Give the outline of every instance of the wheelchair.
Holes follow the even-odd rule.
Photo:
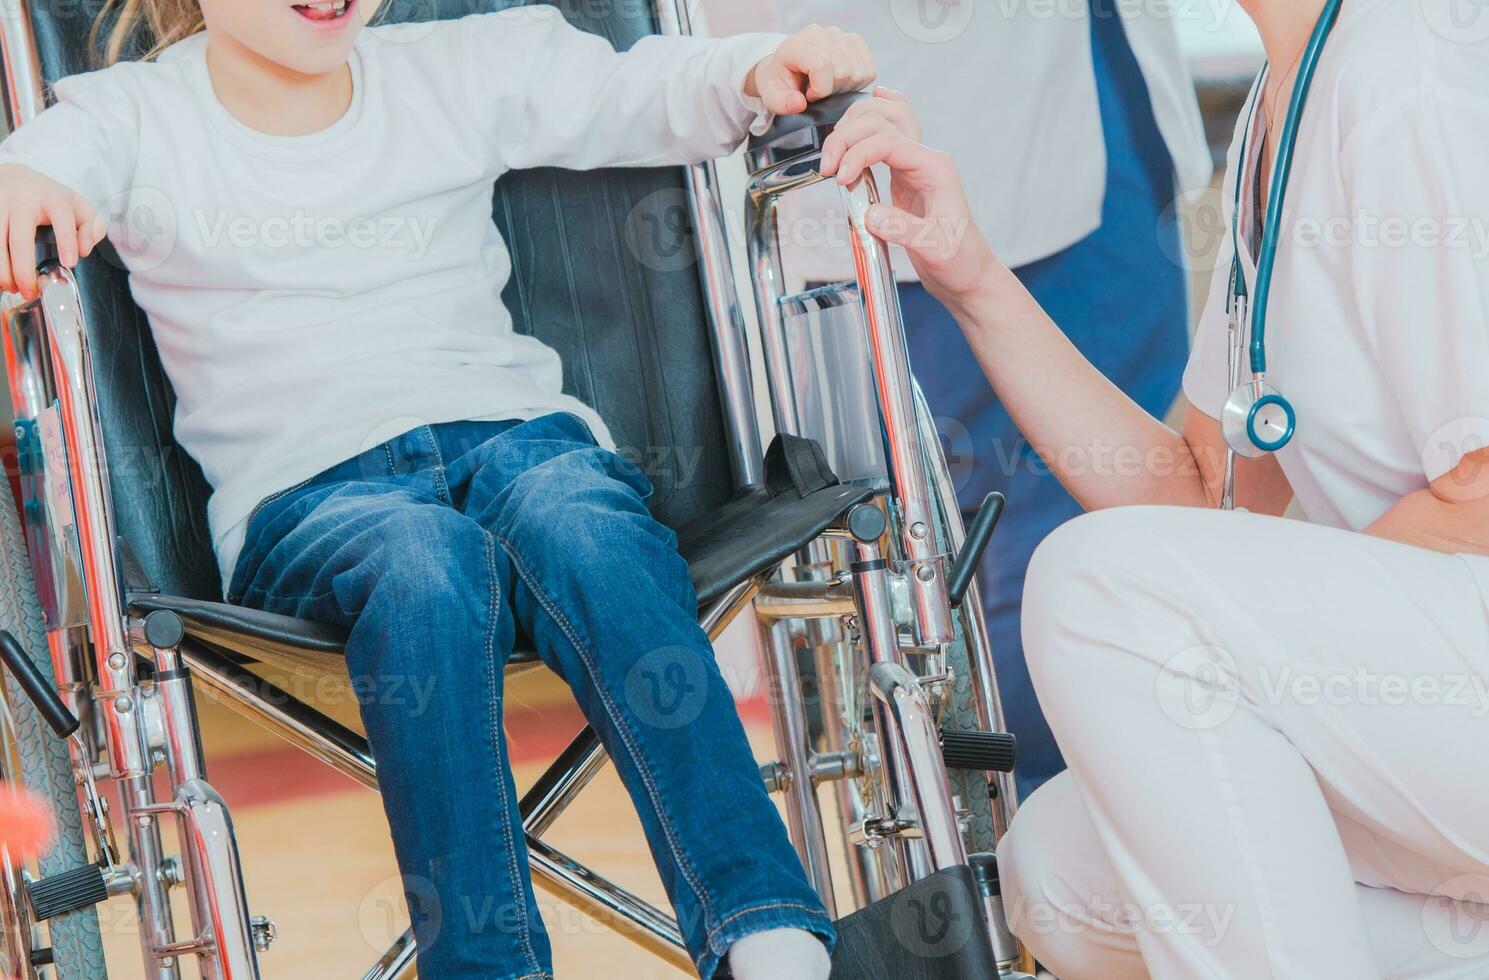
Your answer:
[[[716,167],[509,173],[496,186],[492,213],[514,256],[506,300],[517,325],[563,355],[566,389],[598,410],[656,488],[652,510],[678,533],[711,638],[752,607],[763,634],[778,758],[761,766],[762,780],[783,797],[791,839],[842,934],[836,978],[1019,978],[1021,952],[1003,920],[994,850],[1016,804],[1011,773],[1015,744],[1004,728],[974,573],[1003,505],[995,494],[964,529],[940,439],[911,374],[887,252],[861,224],[876,194],[871,176],[845,194],[858,280],[789,295],[776,238],[779,200],[815,182],[822,141],[855,97],[847,95],[777,123],[748,146],[748,247],[775,439],[764,451],[747,330],[733,276]],[[143,314],[132,304],[123,267],[103,249],[69,272],[42,241],[38,300],[0,299],[0,328],[15,419],[18,506],[0,506],[0,652],[12,725],[4,731],[0,767],[52,803],[59,830],[57,845],[33,864],[0,853],[0,946],[9,976],[104,979],[98,906],[132,900],[140,929],[140,977],[245,980],[273,974],[274,922],[251,911],[228,806],[208,780],[193,692],[221,701],[322,763],[375,791],[378,773],[365,736],[266,679],[266,672],[349,686],[340,630],[223,603],[204,510],[210,488],[172,436],[173,399]],[[524,794],[520,806],[535,881],[666,960],[690,968],[675,918],[544,841],[544,833],[607,763],[597,735],[586,726]],[[43,110],[47,83],[89,67],[88,31],[103,0],[58,4],[13,0],[0,6],[4,96],[12,128]],[[575,24],[625,48],[646,34],[690,32],[685,0],[560,5]],[[444,19],[514,4],[511,0],[392,0],[386,19]],[[413,977],[416,944],[409,930],[368,968],[364,980]],[[835,894],[830,859],[837,840],[850,894]],[[845,314],[851,326],[812,332],[800,319]],[[535,653],[517,650],[509,671],[541,669]],[[105,785],[116,788],[124,813],[110,812]]]

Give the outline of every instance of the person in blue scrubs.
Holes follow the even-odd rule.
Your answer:
[[[1112,0],[1091,0],[1091,42],[1107,161],[1107,181],[1099,229],[1060,252],[1015,269],[1016,275],[1077,347],[1101,371],[1147,411],[1161,417],[1176,399],[1188,351],[1187,274],[1173,257],[1181,255],[1180,228],[1172,203],[1176,195],[1173,161],[1157,123],[1144,78]],[[970,459],[952,459],[953,469],[967,468],[958,490],[967,521],[990,490],[1005,493],[1010,506],[981,565],[979,579],[1008,728],[1019,736],[1018,787],[1022,799],[1065,767],[1033,692],[1019,634],[1024,575],[1033,550],[1048,533],[1082,510],[1030,448],[992,390],[951,314],[918,283],[903,283],[899,290],[913,368],[935,417],[955,420],[966,430],[947,440],[948,453],[970,455]]]

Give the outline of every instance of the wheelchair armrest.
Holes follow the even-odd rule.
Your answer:
[[[873,97],[869,92],[840,93],[811,104],[804,112],[788,116],[778,116],[766,132],[751,138],[747,146],[746,157],[750,172],[755,173],[779,161],[803,155],[813,150],[819,150],[823,142],[850,107],[855,103]]]

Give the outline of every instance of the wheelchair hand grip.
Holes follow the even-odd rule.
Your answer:
[[[872,98],[872,94],[867,92],[848,92],[837,94],[810,104],[803,112],[787,116],[777,116],[765,133],[751,137],[747,149],[751,153],[774,146],[790,138],[813,134],[820,140],[836,125],[851,106],[859,101]]]
[[[50,682],[44,677],[34,662],[10,632],[0,630],[0,658],[37,709],[43,719],[59,738],[66,739],[79,728],[79,721],[62,701]]]
[[[39,268],[49,263],[54,263],[60,261],[55,232],[51,225],[41,225],[36,228],[35,247],[35,266]]]
[[[971,582],[979,563],[1006,505],[1006,499],[1003,494],[995,491],[987,495],[976,514],[949,575],[948,589],[950,601],[953,606],[960,605]]]

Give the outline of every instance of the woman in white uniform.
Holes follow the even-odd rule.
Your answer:
[[[1017,934],[1061,980],[1486,978],[1489,964],[1489,616],[1489,17],[1467,18],[1453,0],[1344,0],[1299,112],[1289,102],[1326,0],[1241,0],[1262,32],[1270,62],[1238,127],[1223,200],[1237,202],[1234,240],[1223,248],[1184,382],[1192,406],[1178,433],[1140,410],[1085,361],[991,252],[972,221],[951,159],[912,141],[908,105],[887,91],[839,127],[822,166],[848,184],[873,162],[893,168],[895,206],[874,209],[869,227],[909,250],[923,280],[955,314],[989,379],[1029,439],[1089,513],[1056,532],[1034,556],[1024,604],[1024,641],[1036,689],[1071,769],[1027,800],[999,851],[1005,902]],[[1228,443],[1219,420],[1233,387],[1228,324],[1234,291],[1264,306],[1266,379],[1292,401],[1297,433],[1276,454],[1235,460],[1235,513],[1224,512]],[[1287,117],[1299,120],[1283,205],[1269,300],[1262,304],[1255,260]],[[1280,517],[1294,499],[1310,523]]]

